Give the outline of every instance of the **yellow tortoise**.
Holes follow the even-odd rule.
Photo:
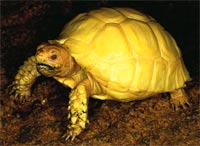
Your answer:
[[[88,117],[88,99],[91,97],[103,100],[114,100],[124,102],[135,100],[140,100],[162,92],[170,92],[171,98],[171,102],[174,108],[189,105],[186,93],[183,89],[185,82],[190,80],[189,74],[183,62],[180,51],[175,41],[169,33],[157,22],[153,18],[135,10],[127,8],[103,8],[85,13],[80,14],[67,24],[59,36],[57,40],[50,40],[45,44],[41,44],[37,49],[36,55],[29,58],[19,70],[12,87],[11,93],[15,93],[16,99],[20,102],[25,102],[30,95],[31,86],[39,75],[43,75],[48,77],[52,77],[65,86],[72,89],[69,99],[69,104],[68,108],[69,112],[68,117],[71,121],[68,127],[68,131],[65,135],[66,140],[70,138],[73,140],[85,127]]]

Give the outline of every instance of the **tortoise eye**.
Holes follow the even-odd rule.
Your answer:
[[[52,55],[51,58],[53,60],[57,59],[57,55]]]

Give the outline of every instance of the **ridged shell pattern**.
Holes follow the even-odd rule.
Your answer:
[[[152,93],[172,91],[185,85],[183,84],[190,79],[189,75],[182,60],[180,51],[175,41],[169,33],[151,17],[132,9],[126,8],[100,8],[102,9],[95,10],[85,13],[80,14],[71,21],[65,26],[58,39],[50,42],[57,42],[66,47],[79,65],[84,68],[93,79],[100,83],[105,90],[114,96],[120,93],[125,93],[132,94],[139,97],[140,95],[147,96]]]

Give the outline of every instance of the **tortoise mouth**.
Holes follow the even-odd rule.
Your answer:
[[[37,63],[37,68],[41,69],[39,70],[44,69],[49,71],[53,71],[55,68],[47,64],[41,63]]]
[[[45,76],[50,77],[57,75],[60,71],[60,68],[58,67],[54,67],[50,65],[43,63],[37,63],[37,69],[41,74]]]

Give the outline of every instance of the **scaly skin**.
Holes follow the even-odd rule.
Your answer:
[[[182,88],[180,89],[178,89],[172,92],[170,92],[170,97],[171,95],[170,102],[171,104],[173,109],[176,111],[180,108],[178,107],[183,107],[181,108],[186,109],[188,105],[189,106],[190,106],[187,95],[185,92],[186,91]]]
[[[68,119],[70,119],[70,123],[68,126],[68,130],[66,134],[63,136],[67,141],[70,137],[72,141],[74,138],[82,132],[85,128],[86,122],[87,124],[88,110],[88,91],[86,86],[81,83],[82,84],[79,84],[77,88],[74,89],[71,93],[69,99],[70,97],[68,109],[69,111],[68,115]]]
[[[10,92],[10,94],[16,93],[15,94],[15,98],[21,103],[23,103],[28,100],[28,96],[29,98],[31,94],[31,87],[34,82],[39,75],[40,77],[40,73],[37,71],[36,64],[36,60],[35,56],[30,56],[27,61],[26,60],[22,66],[21,65],[16,76],[15,77],[15,81],[9,86],[12,88]]]
[[[91,89],[90,81],[87,78],[83,70],[80,70],[70,78],[65,78],[53,77],[62,84],[67,87],[70,87],[72,90],[69,97],[68,114],[68,119],[70,119],[70,124],[67,126],[68,130],[62,137],[67,141],[70,137],[72,141],[78,135],[85,129],[85,126],[88,121],[87,119],[88,115],[88,100],[91,93],[90,91]]]

